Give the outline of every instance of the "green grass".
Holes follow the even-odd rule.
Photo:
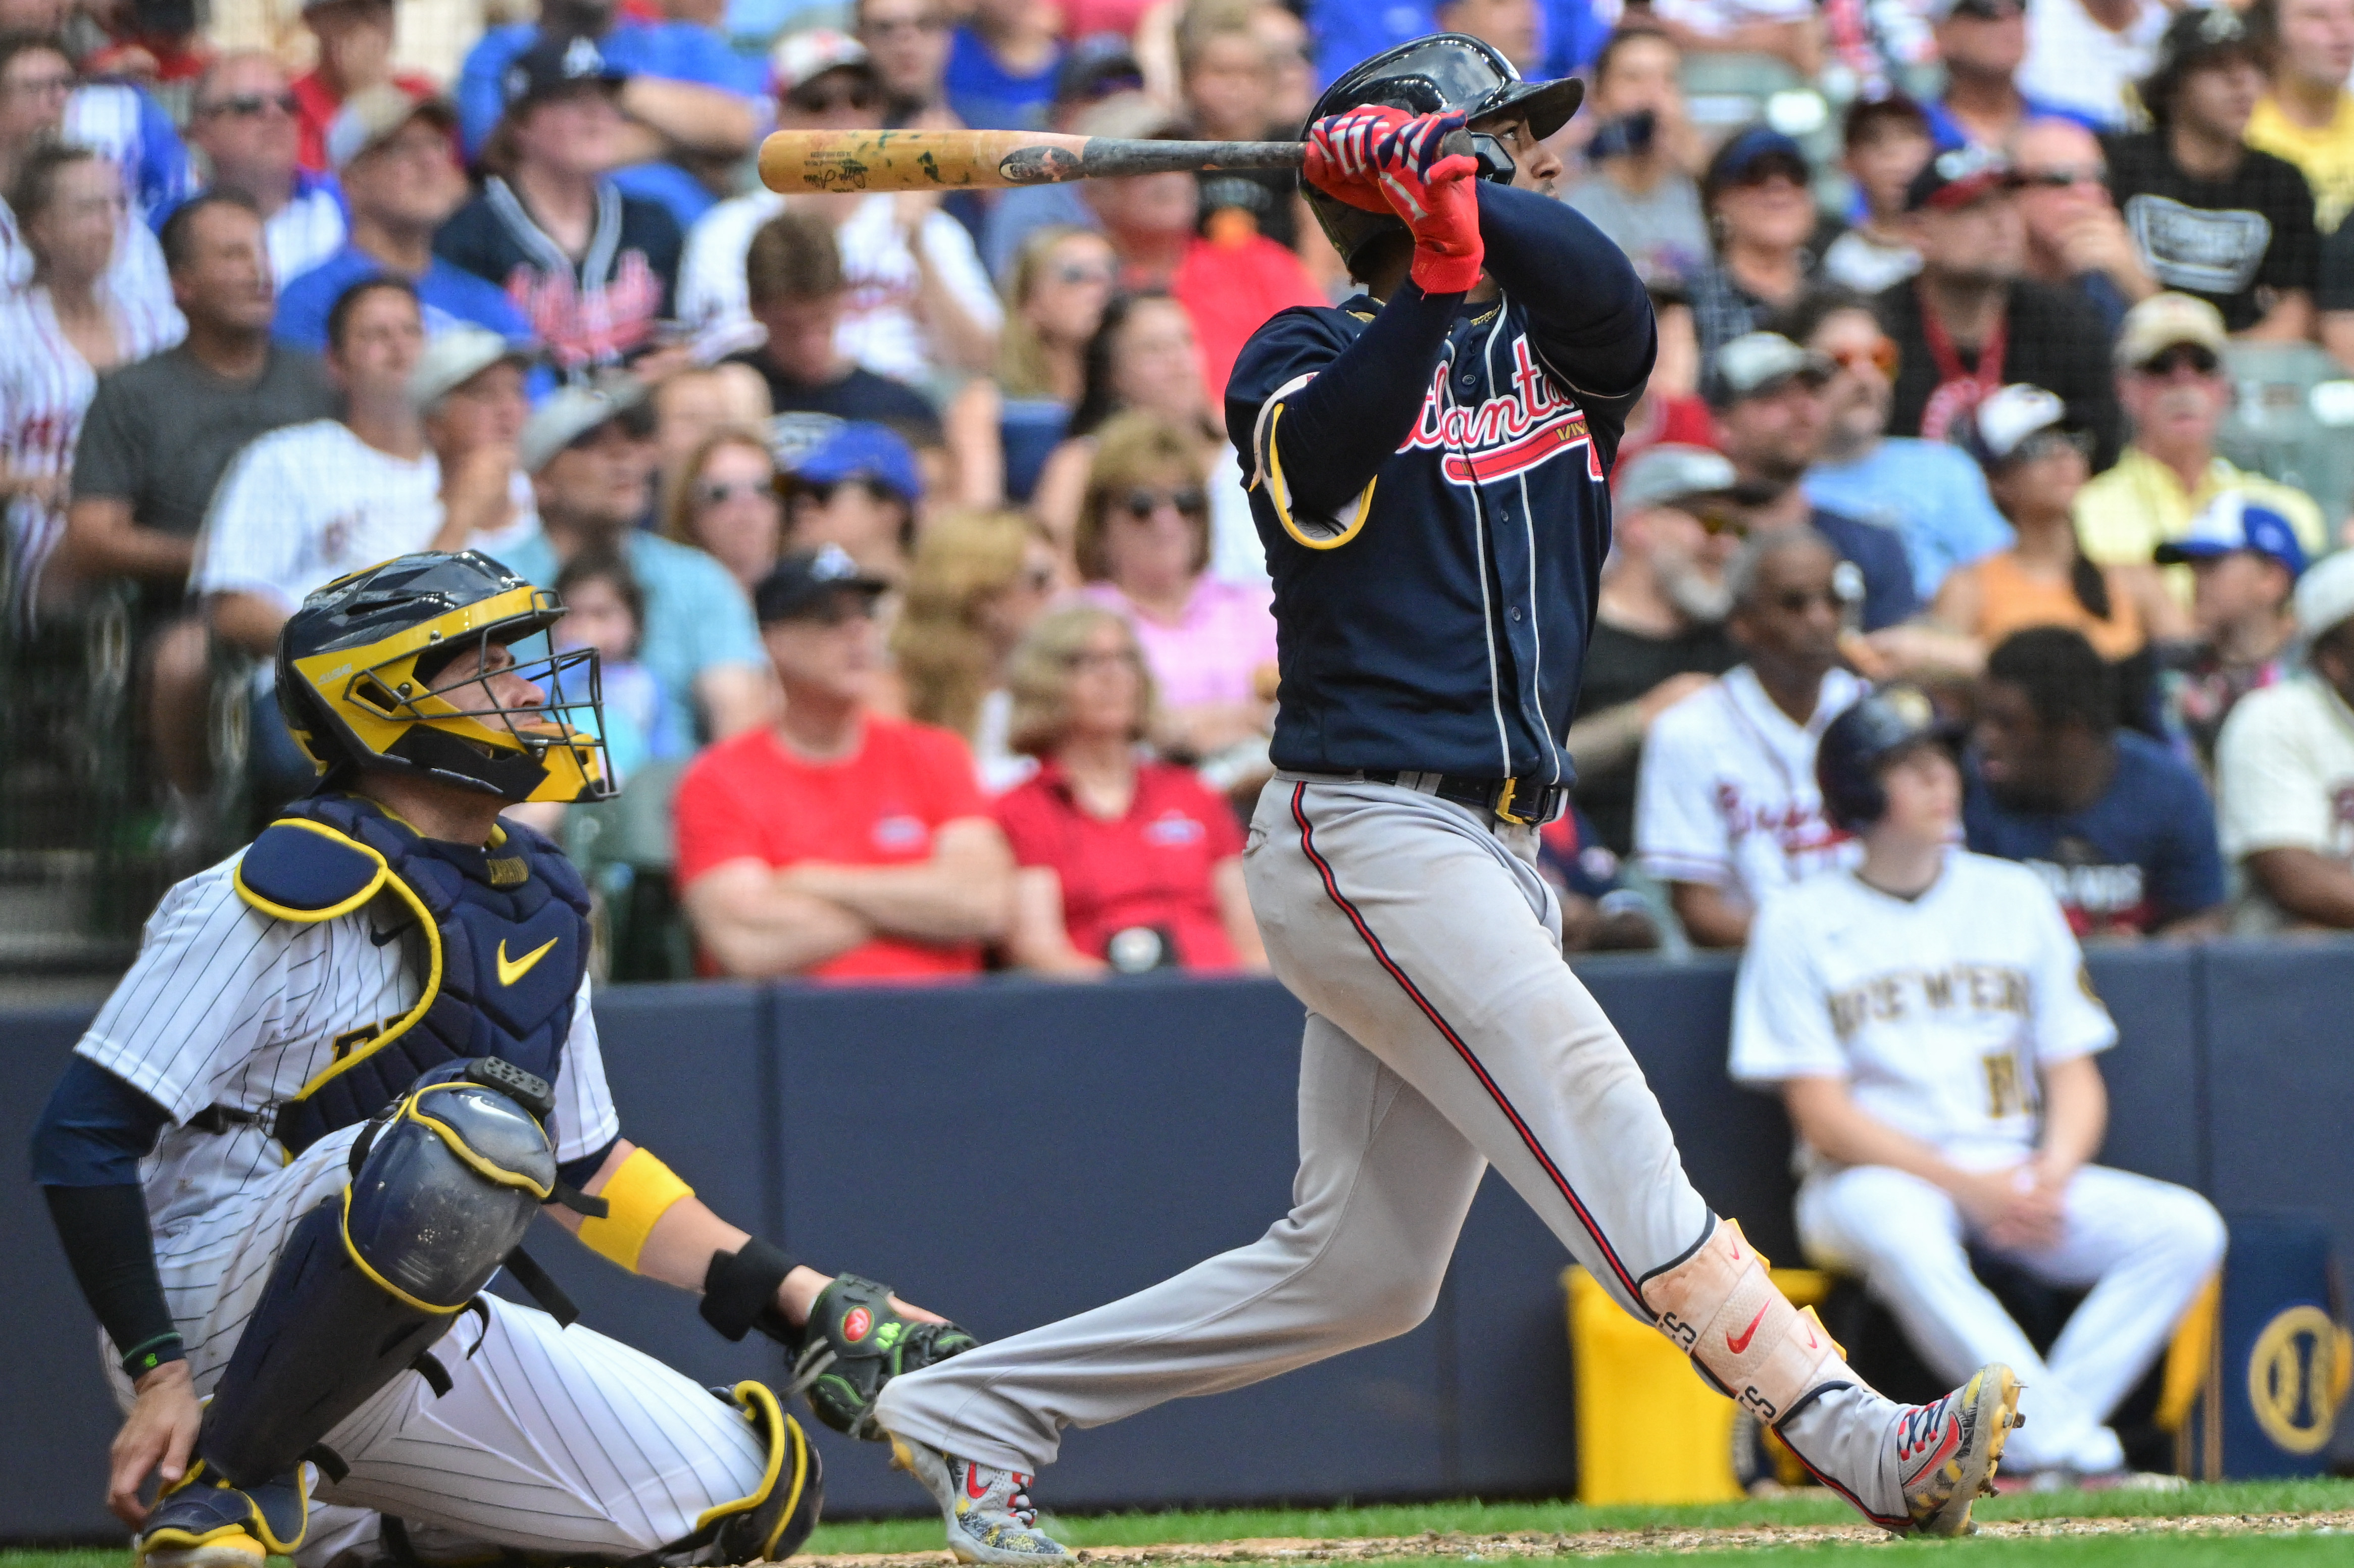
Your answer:
[[[1205,1542],[1254,1538],[1346,1538],[1621,1531],[1762,1525],[1797,1526],[1851,1522],[1853,1513],[1826,1494],[1801,1495],[1715,1505],[1590,1507],[1570,1502],[1444,1502],[1302,1510],[1278,1509],[1119,1514],[1055,1519],[1060,1536],[1076,1548]],[[1904,1558],[1935,1552],[1942,1563],[2029,1568],[2239,1568],[2260,1560],[2265,1568],[2354,1562],[2354,1541],[2317,1537],[2230,1538],[2137,1535],[1946,1542],[1829,1542],[1819,1546],[1737,1548],[1745,1568],[1798,1568],[1865,1552]],[[2033,1494],[1988,1499],[1977,1510],[1981,1520],[2289,1513],[2354,1509],[2354,1481],[2325,1480],[2197,1485],[2179,1493]],[[810,1542],[811,1554],[938,1552],[943,1544],[938,1521],[923,1519],[826,1524]],[[0,1568],[124,1568],[127,1553],[113,1549],[0,1552]],[[1686,1560],[1658,1553],[1630,1553],[1612,1560],[1632,1563]],[[1517,1559],[1515,1568],[1583,1559]]]

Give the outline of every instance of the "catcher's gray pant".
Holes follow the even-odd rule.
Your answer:
[[[877,1408],[893,1432],[991,1466],[1029,1473],[1055,1457],[1063,1427],[1101,1425],[1175,1397],[1218,1393],[1414,1329],[1430,1311],[1480,1177],[1491,1162],[1622,1306],[1651,1321],[1636,1296],[1640,1282],[1702,1243],[1715,1222],[1683,1174],[1670,1130],[1630,1053],[1561,955],[1559,904],[1534,868],[1535,834],[1403,787],[1278,776],[1261,796],[1246,853],[1246,885],[1276,972],[1309,1009],[1299,1090],[1300,1160],[1291,1212],[1259,1239],[1118,1302],[978,1349],[888,1383]],[[1844,1388],[1815,1401],[1783,1427],[1792,1446],[1876,1513],[1904,1514],[1889,1435],[1896,1408],[1869,1391]]]

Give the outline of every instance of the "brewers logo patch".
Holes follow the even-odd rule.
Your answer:
[[[2281,1448],[2296,1454],[2316,1454],[2328,1443],[2353,1365],[2349,1365],[2343,1331],[2317,1306],[2299,1304],[2282,1311],[2264,1327],[2248,1356],[2248,1395],[2252,1410],[2267,1436]]]

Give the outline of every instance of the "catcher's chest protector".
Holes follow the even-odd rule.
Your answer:
[[[275,917],[311,924],[375,905],[369,918],[382,927],[396,908],[422,931],[427,966],[422,993],[409,1012],[373,1031],[339,1039],[336,1058],[277,1110],[273,1131],[292,1157],[331,1131],[366,1120],[407,1090],[421,1073],[459,1057],[498,1056],[554,1085],[588,955],[588,895],[576,870],[551,842],[526,828],[512,827],[488,850],[427,839],[365,798],[326,793],[298,801],[258,837],[235,872],[238,890],[250,906]]]

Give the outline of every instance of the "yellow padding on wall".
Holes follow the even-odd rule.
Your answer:
[[[599,1194],[610,1206],[607,1217],[584,1219],[578,1235],[586,1245],[635,1274],[642,1249],[652,1228],[673,1204],[693,1195],[693,1189],[646,1149],[634,1149]]]

